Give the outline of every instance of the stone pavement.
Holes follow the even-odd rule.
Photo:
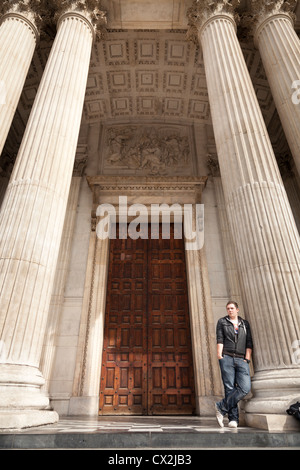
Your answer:
[[[300,432],[272,432],[246,427],[240,427],[236,429],[230,429],[226,425],[221,429],[217,424],[215,418],[185,417],[167,417],[159,416],[155,417],[123,416],[116,417],[108,416],[96,418],[76,417],[64,417],[56,424],[27,429],[16,432],[0,432],[0,449],[90,449],[97,450],[130,449],[143,450],[156,449],[176,450],[180,449],[231,450],[247,449],[272,450],[300,450]]]

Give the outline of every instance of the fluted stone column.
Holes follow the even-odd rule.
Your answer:
[[[8,1],[4,1],[0,9],[4,14],[1,19],[0,34],[0,135],[0,156],[3,149],[24,84],[39,35],[39,27],[41,20],[37,10],[37,1],[33,7],[31,0],[21,0],[17,3],[13,3]]]
[[[222,237],[223,245],[224,257],[228,281],[230,299],[234,299],[238,303],[240,311],[244,313],[242,295],[238,271],[236,267],[237,265],[235,251],[233,246],[231,232],[229,228],[229,224],[224,197],[223,187],[218,163],[216,155],[209,154],[208,165],[213,180],[216,200],[216,202],[218,209],[220,232]]]
[[[299,397],[300,377],[300,364],[295,364],[292,357],[292,345],[299,337],[300,326],[299,295],[300,276],[299,237],[263,119],[236,34],[235,13],[236,1],[223,0],[219,1],[204,0],[200,2],[195,1],[189,13],[192,30],[196,31],[202,47],[212,119],[227,211],[238,263],[239,271],[245,297],[244,304],[254,337],[254,355],[255,375],[252,382],[254,397],[246,406],[248,424],[263,427],[281,429],[289,420],[285,411],[289,403]]]
[[[0,366],[0,428],[11,428],[45,424],[57,420],[57,414],[47,410],[49,405],[48,398],[39,391],[44,382],[39,367],[50,301],[72,174],[83,106],[92,45],[95,35],[95,27],[103,17],[98,9],[92,11],[81,2],[67,0],[56,2],[63,9],[58,19],[57,32],[27,125],[0,214],[0,324],[1,340],[5,351]]]
[[[251,2],[254,18],[254,25],[253,29],[254,37],[254,43],[259,50],[278,113],[291,151],[293,156],[298,173],[300,176],[300,41],[293,27],[293,17],[292,10],[295,5],[296,1],[276,0],[269,1],[263,0],[255,0]]]
[[[43,350],[40,363],[40,368],[42,372],[45,382],[42,389],[46,393],[52,398],[49,388],[51,378],[51,374],[57,346],[57,336],[62,309],[63,307],[65,290],[71,251],[74,228],[76,220],[79,196],[82,177],[87,161],[87,145],[83,144],[78,144],[74,168],[69,193],[65,219],[56,269],[55,277],[49,309],[48,319],[44,341]]]

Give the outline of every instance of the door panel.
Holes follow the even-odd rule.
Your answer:
[[[172,226],[170,239],[150,239],[137,239],[111,240],[104,340],[100,393],[100,414],[192,414],[194,410],[194,384],[185,263],[183,240],[174,238],[174,230]]]
[[[124,240],[114,239],[110,241],[110,253],[107,294],[105,326],[100,395],[100,414],[145,414],[147,409],[147,339],[145,334],[147,325],[147,297],[145,293],[147,289],[147,240],[133,240],[129,238]]]
[[[149,333],[148,352],[148,414],[191,414],[194,409],[194,387],[188,304],[186,274],[183,240],[174,238],[173,226],[171,226],[170,240],[161,238],[149,242],[148,257],[149,274],[148,285],[148,329]]]

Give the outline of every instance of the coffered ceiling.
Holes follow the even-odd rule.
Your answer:
[[[201,51],[191,43],[186,41],[186,31],[149,31],[109,31],[106,41],[96,44],[93,51],[83,116],[86,121],[91,122],[98,120],[136,118],[201,120],[207,122],[210,118],[205,75]]]
[[[83,122],[92,123],[110,120],[146,119],[163,120],[183,120],[190,123],[195,122],[210,123],[210,114],[204,67],[201,48],[186,40],[186,30],[109,30],[106,39],[95,44],[92,51],[90,69],[86,91],[86,97],[83,112]],[[26,123],[50,50],[51,44],[44,41],[39,46],[34,56],[18,108],[18,116],[15,120],[15,124],[20,120],[19,126]],[[252,44],[242,44],[244,55],[266,121],[268,125],[274,113],[273,101],[258,52],[253,48]]]
[[[103,7],[108,10],[108,29],[106,39],[95,43],[93,48],[82,119],[83,125],[112,122],[128,122],[136,120],[164,121],[189,124],[211,124],[205,73],[201,48],[186,39],[187,24],[186,11],[192,0],[103,0]],[[51,48],[52,40],[48,38],[41,41],[36,50],[6,146],[6,151],[13,152],[22,137],[32,104]],[[249,41],[245,42],[241,39],[241,44],[244,55],[267,126],[278,143],[282,132],[268,84],[258,52]],[[241,9],[245,9],[248,5],[245,0],[241,5]]]

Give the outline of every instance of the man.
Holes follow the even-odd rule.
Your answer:
[[[239,417],[238,402],[250,392],[251,388],[251,383],[249,365],[253,347],[251,332],[249,323],[245,320],[238,316],[239,311],[238,304],[234,301],[229,301],[226,306],[228,316],[219,319],[216,330],[217,340],[217,352],[225,394],[223,399],[215,404],[217,421],[222,428],[224,426],[223,421],[225,415],[228,415],[229,422],[228,426],[232,428],[237,428],[239,421]]]

